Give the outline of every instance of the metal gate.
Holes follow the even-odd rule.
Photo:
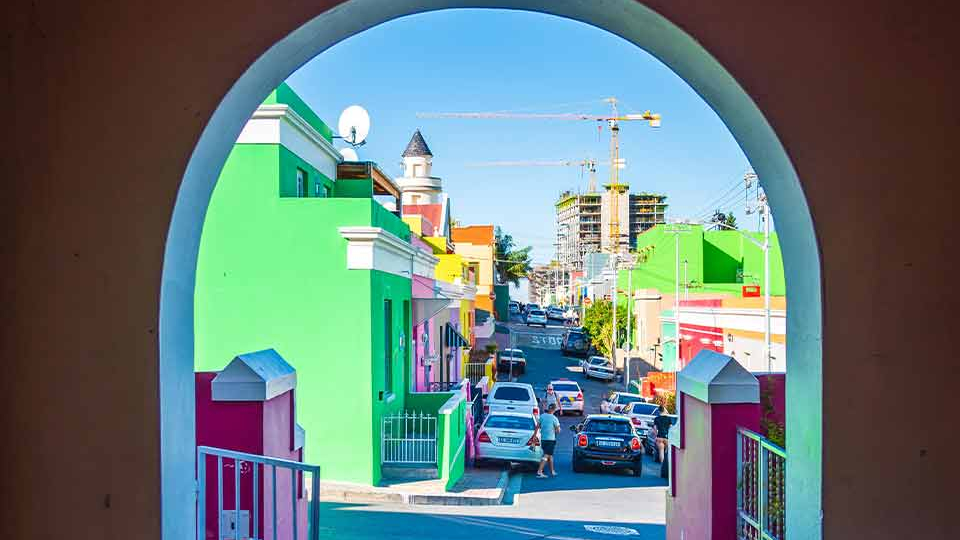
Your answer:
[[[392,415],[384,416],[382,420],[381,439],[381,465],[437,465],[437,417],[426,413],[411,411],[401,411]]]

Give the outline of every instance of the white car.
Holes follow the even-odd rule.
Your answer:
[[[492,461],[539,463],[544,455],[540,443],[537,421],[532,414],[526,413],[502,412],[494,412],[487,416],[480,427],[477,435],[476,446],[475,464]]]
[[[643,402],[633,402],[623,407],[621,413],[630,418],[632,424],[642,440],[646,437],[647,432],[653,428],[653,421],[659,408],[659,404]]]
[[[547,325],[547,315],[543,310],[535,309],[529,311],[525,321],[527,326],[540,325],[545,328]]]
[[[593,356],[586,361],[583,368],[587,378],[595,378],[605,380],[614,380],[616,375],[616,370],[611,361],[603,357]]]
[[[497,371],[511,373],[511,365],[513,374],[521,374],[525,373],[526,367],[526,360],[524,352],[519,349],[503,349],[499,354],[497,365]]]
[[[574,412],[582,416],[584,413],[584,396],[582,391],[577,382],[567,379],[552,380],[549,384],[552,386],[560,401],[561,406],[564,413],[570,412]]]
[[[601,403],[600,408],[603,413],[608,414],[620,414],[624,408],[634,403],[641,402],[646,402],[645,398],[639,394],[614,391],[608,394]]]
[[[537,398],[532,386],[526,383],[506,382],[497,382],[492,387],[486,399],[484,406],[484,415],[499,412],[523,413],[532,414],[534,418],[539,418],[540,412]]]

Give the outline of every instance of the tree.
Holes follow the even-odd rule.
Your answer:
[[[736,229],[737,227],[736,218],[733,213],[734,212],[729,212],[726,216],[726,225],[731,228]]]
[[[502,231],[500,227],[495,228],[495,267],[499,283],[519,285],[519,279],[526,278],[532,269],[530,253],[532,246],[518,248],[512,236]]]
[[[729,212],[725,215],[721,210],[717,209],[714,214],[712,218],[712,223],[719,223],[727,227],[719,227],[725,229],[736,229],[737,227],[736,218],[733,212]]]
[[[582,323],[583,328],[594,346],[601,355],[611,357],[612,348],[612,302],[607,300],[599,300],[586,309]],[[624,305],[617,305],[618,346],[623,344],[626,336],[627,312]]]

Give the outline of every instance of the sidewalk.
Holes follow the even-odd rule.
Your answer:
[[[320,500],[331,502],[351,502],[388,503],[420,505],[479,506],[499,505],[503,503],[503,498],[509,482],[509,471],[494,469],[479,469],[467,466],[461,479],[450,491],[445,491],[443,480],[397,480],[377,486],[322,481]]]

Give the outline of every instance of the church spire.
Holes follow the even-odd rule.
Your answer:
[[[422,135],[418,128],[414,133],[411,139],[402,155],[403,158],[412,157],[433,157],[433,156]]]

